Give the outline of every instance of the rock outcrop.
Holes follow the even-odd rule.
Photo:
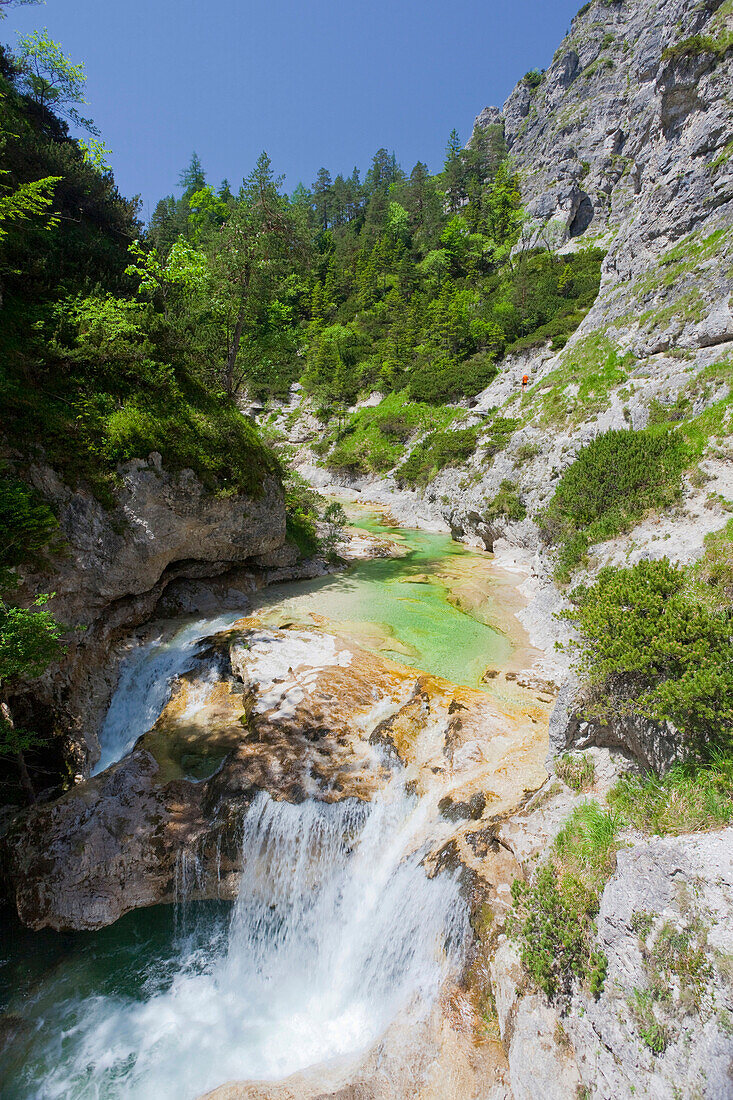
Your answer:
[[[158,454],[152,454],[148,461],[134,460],[122,466],[115,508],[108,510],[91,493],[66,487],[49,466],[31,467],[28,478],[53,507],[59,519],[62,547],[43,574],[24,574],[17,596],[30,601],[38,590],[55,593],[51,606],[57,619],[68,628],[66,657],[39,681],[17,689],[12,705],[17,722],[53,736],[62,729],[70,770],[83,775],[98,758],[97,730],[114,684],[115,669],[109,665],[110,650],[117,640],[151,617],[158,602],[172,582],[212,577],[248,562],[252,569],[266,566],[285,541],[285,513],[282,487],[273,476],[265,480],[259,496],[218,497],[206,489],[189,470],[173,476],[164,469]]]
[[[604,1100],[630,1100],[635,1096],[667,1098],[696,1095],[722,1100],[730,1095],[730,1072],[733,1061],[731,958],[733,945],[733,829],[716,833],[649,839],[619,852],[617,869],[601,897],[597,937],[610,962],[603,992],[597,997],[576,991],[563,1012],[529,988],[513,944],[502,935],[490,966],[502,1037],[507,1054],[514,1100],[561,1100],[581,1094]]]
[[[110,923],[132,908],[177,900],[185,876],[188,898],[235,897],[241,869],[240,837],[243,814],[260,789],[285,801],[369,799],[389,778],[398,760],[416,791],[444,809],[439,848],[452,839],[455,861],[476,862],[470,837],[519,806],[543,782],[548,704],[502,703],[480,691],[459,687],[374,655],[322,628],[279,630],[263,626],[253,616],[214,638],[195,671],[182,677],[153,729],[141,737],[130,755],[49,805],[40,805],[21,815],[0,840],[0,874],[22,920],[33,928],[96,928]],[[436,874],[446,860],[436,852],[433,869]]]

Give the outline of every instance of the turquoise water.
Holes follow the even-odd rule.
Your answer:
[[[483,621],[451,603],[451,578],[486,572],[490,558],[455,542],[448,535],[384,526],[375,514],[360,510],[352,523],[372,533],[397,538],[409,549],[406,558],[382,558],[355,564],[343,573],[271,587],[260,593],[255,605],[276,622],[308,622],[312,614],[326,617],[370,648],[394,659],[462,685],[479,687],[485,669],[507,659],[512,647],[506,636]]]
[[[450,940],[451,921],[463,919],[449,878],[426,879],[416,852],[410,865],[395,838],[404,834],[409,853],[412,823],[420,814],[404,790],[388,792],[362,821],[356,860],[341,823],[319,819],[340,809],[276,804],[268,810],[271,822],[250,821],[252,851],[266,850],[265,825],[278,840],[264,862],[271,873],[281,852],[282,864],[263,898],[261,878],[243,879],[238,918],[230,923],[232,907],[221,902],[131,912],[112,926],[95,933],[31,933],[6,917],[0,932],[0,1097],[14,1100],[190,1100],[223,1080],[239,1077],[275,1077],[372,1042],[398,1010],[412,1000],[429,1005],[445,969],[438,946]],[[491,625],[490,559],[454,542],[448,535],[386,527],[375,514],[361,508],[353,515],[356,526],[403,542],[407,556],[359,562],[340,574],[267,588],[256,596],[256,608],[265,621],[307,623],[321,615],[345,635],[378,652],[466,686],[479,686],[483,671],[510,656],[511,642]],[[333,835],[320,875],[306,874],[308,890],[289,879],[303,861],[287,851],[312,832],[319,853],[330,830]],[[131,728],[150,726],[150,685],[139,667],[130,680],[138,688],[124,704]],[[360,919],[368,902],[374,911],[367,922]],[[181,644],[181,663],[191,657]]]

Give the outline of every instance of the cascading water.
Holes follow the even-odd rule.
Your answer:
[[[243,818],[243,872],[240,892],[227,929],[189,919],[173,957],[159,970],[150,970],[135,995],[111,992],[82,999],[49,997],[36,1010],[49,1013],[27,1052],[21,1074],[2,1095],[10,1097],[159,1100],[192,1098],[229,1079],[278,1077],[336,1055],[360,1051],[370,1045],[400,1012],[417,1018],[429,1010],[447,974],[457,965],[465,935],[465,914],[455,879],[445,874],[429,880],[420,864],[429,831],[427,805],[408,794],[399,774],[370,805],[349,799],[337,804],[275,802],[261,792]],[[62,973],[56,979],[69,991]]]
[[[412,1021],[429,1012],[446,978],[458,964],[467,929],[465,909],[455,879],[445,873],[428,880],[421,859],[446,828],[430,801],[410,795],[404,774],[398,772],[370,804],[349,799],[337,804],[273,802],[264,792],[252,803],[242,822],[242,877],[237,904],[185,902],[200,873],[194,855],[182,855],[176,874],[178,906],[130,913],[109,929],[66,936],[10,930],[17,943],[0,950],[0,1039],[9,1039],[0,1062],[0,1095],[6,1100],[188,1100],[230,1079],[276,1078],[326,1059],[367,1049],[397,1017]],[[469,553],[443,539],[422,537],[413,561],[365,563],[344,577],[282,587],[276,599],[303,598],[306,617],[313,608],[338,620],[382,615],[398,641],[414,651],[414,663],[440,673],[459,674],[445,663],[448,648],[466,662],[466,636],[473,638],[476,677],[496,642],[494,632],[453,608],[441,587],[421,585],[419,601],[408,583],[416,570],[422,575],[432,559]],[[176,676],[194,666],[201,640],[231,625],[243,611],[188,623],[137,648],[125,662],[101,737],[102,753],[97,772],[122,757],[157,720]],[[204,702],[208,688],[205,679],[188,696],[189,709]],[[439,602],[444,611],[439,631],[431,618]]]
[[[227,628],[241,616],[242,612],[186,623],[167,638],[162,634],[137,647],[122,663],[117,686],[100,735],[101,756],[92,773],[97,774],[129,752],[139,737],[153,726],[168,699],[174,677],[188,670],[194,662],[199,645],[203,639]]]

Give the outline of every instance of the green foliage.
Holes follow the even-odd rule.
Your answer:
[[[541,83],[544,77],[544,70],[533,69],[527,72],[522,79],[524,84],[532,90],[536,89]]]
[[[8,606],[0,599],[0,685],[17,677],[34,678],[40,675],[51,663],[62,655],[64,648],[61,642],[61,627],[50,611],[18,608]],[[46,594],[37,597],[33,607],[42,609],[51,597]]]
[[[477,429],[473,428],[432,432],[419,442],[396,472],[397,482],[410,486],[425,485],[430,481],[443,469],[449,466],[459,465],[467,460],[475,450],[477,442]]]
[[[612,537],[639,521],[650,508],[666,508],[680,498],[682,470],[689,460],[688,450],[680,436],[666,430],[646,429],[641,431],[612,430],[598,436],[580,451],[575,461],[564,473],[549,505],[539,517],[543,536],[548,543],[558,547],[556,576],[565,581],[592,544]]]
[[[301,558],[309,558],[321,553],[332,559],[336,557],[338,547],[342,540],[347,518],[342,506],[336,501],[328,502],[318,493],[294,470],[287,469],[284,481],[286,512],[286,536],[297,546]]]
[[[555,771],[559,778],[572,789],[577,792],[589,790],[595,784],[595,766],[592,758],[585,753],[575,754],[565,753],[555,761]]]
[[[320,548],[317,530],[317,525],[320,515],[321,497],[304,479],[290,468],[284,481],[286,516],[286,535],[298,548],[301,558],[313,557]]]
[[[62,177],[49,177],[20,184],[13,190],[6,194],[0,194],[0,245],[7,235],[7,231],[3,223],[17,223],[35,219],[45,219],[45,227],[50,230],[58,226],[58,219],[48,212],[53,202],[53,190]]]
[[[521,425],[521,421],[517,418],[495,416],[491,422],[489,429],[482,437],[481,442],[483,453],[488,457],[492,457],[506,448],[513,434]]]
[[[710,761],[704,764],[689,762],[674,766],[662,779],[653,774],[623,777],[609,794],[609,802],[635,829],[656,835],[682,835],[693,832],[723,828],[733,820],[733,760],[724,754],[714,753]]]
[[[58,533],[58,523],[55,516],[42,497],[19,479],[0,469],[0,591],[13,585],[14,581],[12,570],[24,563],[38,563],[42,558],[43,552]]]
[[[499,491],[492,500],[488,502],[483,513],[483,518],[486,523],[499,518],[504,518],[512,522],[522,521],[526,516],[526,508],[515,484],[506,479],[501,482]]]
[[[713,1005],[710,990],[714,974],[708,942],[708,923],[701,918],[689,896],[680,895],[681,919],[673,921],[660,919],[658,914],[639,910],[632,915],[632,926],[637,932],[646,983],[645,989],[634,989],[628,1003],[641,1040],[654,1054],[660,1054],[689,1027],[690,1017],[696,1018],[697,1026],[704,1024],[711,1014]]]
[[[94,127],[90,120],[82,117],[75,106],[86,104],[83,91],[86,80],[83,64],[75,65],[64,54],[59,43],[52,40],[47,29],[25,35],[19,35],[19,49],[15,61],[19,74],[19,85],[33,98],[40,108],[53,111],[56,116],[68,118],[77,125],[93,131]]]
[[[717,36],[702,34],[694,34],[665,49],[662,54],[662,60],[678,60],[703,54],[709,54],[721,61],[733,46],[733,32],[727,29]]]
[[[581,641],[568,643],[578,670],[591,689],[585,712],[602,720],[626,715],[646,718],[658,723],[670,722],[683,736],[689,757],[705,760],[716,759],[716,752],[733,749],[733,642],[727,613],[712,611],[687,596],[685,571],[664,559],[653,562],[642,561],[628,569],[603,568],[592,586],[578,588],[571,594],[576,607],[560,616],[574,622],[581,635]]]
[[[445,429],[456,417],[455,411],[409,401],[404,394],[392,393],[377,406],[365,408],[348,417],[342,429],[337,432],[334,446],[326,460],[329,467],[356,475],[383,473],[397,465],[404,453],[404,444],[416,433]],[[326,435],[319,448],[325,455],[334,437]]]
[[[690,596],[713,611],[724,612],[733,606],[733,518],[721,530],[708,534],[705,538],[705,550],[703,555],[691,568],[688,575]]]
[[[515,880],[512,887],[513,909],[510,928],[518,943],[522,962],[531,980],[548,998],[562,1002],[568,999],[576,981],[584,982],[595,996],[602,992],[607,964],[606,956],[594,946],[595,922],[601,890],[614,870],[620,820],[614,813],[601,809],[596,802],[588,802],[577,808],[556,839],[549,858],[539,867],[531,883]]]

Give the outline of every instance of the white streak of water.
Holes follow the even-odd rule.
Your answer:
[[[242,613],[231,613],[214,618],[197,620],[179,628],[169,638],[162,635],[138,647],[122,662],[117,687],[114,694],[100,736],[101,756],[92,773],[97,774],[129,752],[139,737],[153,726],[169,698],[173,679],[193,666],[201,640],[225,629],[240,617]]]
[[[402,779],[398,775],[371,805],[349,800],[333,805],[309,800],[297,806],[259,794],[243,819],[243,874],[226,944],[201,950],[183,942],[177,971],[171,979],[155,982],[139,1000],[104,995],[78,1006],[74,1025],[65,1035],[63,1060],[48,1064],[41,1094],[44,1098],[187,1100],[229,1079],[279,1077],[322,1060],[367,1048],[400,1012],[419,1016],[428,1011],[449,971],[457,965],[465,931],[465,912],[454,878],[445,874],[428,881],[421,864],[429,821],[426,805],[406,794]],[[196,877],[196,865],[181,864],[180,886]]]

